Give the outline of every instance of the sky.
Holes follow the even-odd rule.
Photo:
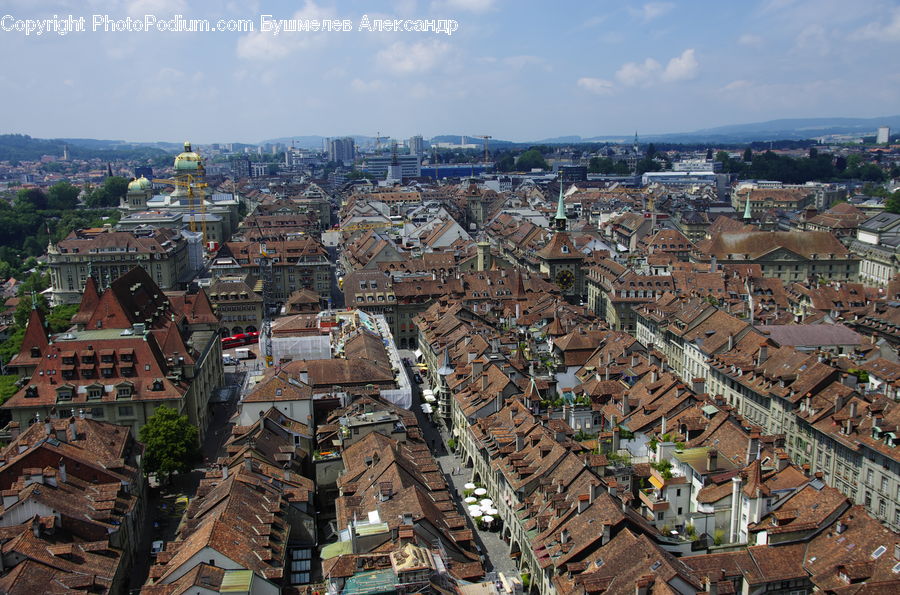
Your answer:
[[[900,1],[813,0],[625,2],[618,0],[394,0],[197,1],[177,0],[0,0],[0,97],[0,130],[45,138],[76,137],[135,141],[256,142],[272,138],[307,135],[430,136],[441,134],[491,135],[500,140],[526,141],[566,135],[594,136],[684,132],[716,126],[797,117],[873,117],[900,114]],[[163,22],[181,14],[185,19],[250,19],[253,32],[92,31],[94,15],[114,20],[151,15]],[[349,19],[352,31],[274,33],[261,31],[263,14],[275,19]],[[449,19],[459,23],[455,33],[360,30],[365,15],[371,24],[377,19]],[[15,29],[22,20],[71,16],[85,18],[86,32],[27,34]]]

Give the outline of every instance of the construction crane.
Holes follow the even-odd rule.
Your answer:
[[[271,332],[271,315],[276,306],[272,293],[273,274],[272,263],[262,230],[257,218],[253,218],[260,236],[259,243],[259,274],[262,285],[263,315],[262,326],[259,339],[262,344],[265,364],[267,368],[273,366],[273,356]]]
[[[201,216],[201,229],[204,251],[207,247],[207,227],[205,207],[205,190],[209,184],[203,181],[203,176],[195,176],[191,174],[182,174],[177,177],[169,179],[153,179],[151,182],[172,185],[179,189],[183,189],[189,200],[190,214],[189,226],[191,232],[197,232],[196,217],[196,206],[195,202],[199,197],[199,209]]]
[[[379,130],[376,134],[375,141],[375,152],[376,154],[380,154],[381,148],[381,140],[383,139],[387,140],[388,137],[382,137]]]
[[[489,145],[488,141],[493,137],[490,135],[471,135],[475,138],[479,138],[483,140],[484,156],[484,163],[489,163]]]

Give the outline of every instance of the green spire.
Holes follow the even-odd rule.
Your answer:
[[[750,192],[748,189],[747,197],[745,201],[745,206],[743,215],[743,219],[748,220],[752,219],[751,209],[750,202]]]
[[[556,213],[555,218],[557,229],[561,230],[565,230],[567,220],[563,192],[563,186],[562,175],[560,171],[560,188]]]

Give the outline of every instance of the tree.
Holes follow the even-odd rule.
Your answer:
[[[706,154],[706,159],[708,160],[712,160],[713,158],[713,152],[712,148],[708,148]]]
[[[47,209],[47,197],[42,189],[36,188],[18,190],[14,204],[17,209],[42,210]]]
[[[516,163],[516,169],[519,171],[529,171],[533,169],[540,169],[547,170],[549,167],[542,154],[536,149],[530,149],[520,155]]]
[[[167,480],[172,474],[190,471],[195,464],[201,460],[198,429],[189,422],[187,415],[179,415],[177,411],[162,404],[139,431],[139,438],[145,447],[143,462],[145,474],[155,474],[163,480]]]
[[[743,155],[742,160],[747,163],[752,162],[753,157],[753,153],[752,148],[749,146],[745,148]]]
[[[101,185],[93,189],[85,199],[85,203],[90,207],[96,208],[109,207],[117,207],[126,194],[129,181],[125,178],[116,176],[106,177]]]
[[[48,191],[48,199],[47,203],[49,209],[64,210],[72,210],[76,208],[78,204],[78,197],[80,193],[80,189],[68,182],[63,181],[51,186]]]
[[[886,210],[891,213],[895,213],[900,214],[900,190],[897,190],[890,195],[886,200],[885,205]]]
[[[655,146],[654,143],[649,143],[647,148],[646,151],[646,157],[649,158],[653,158],[656,154],[657,151]]]

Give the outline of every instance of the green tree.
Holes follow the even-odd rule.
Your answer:
[[[21,296],[14,315],[14,320],[17,327],[25,328],[31,315],[33,304],[31,295]],[[41,294],[34,294],[34,304],[41,313],[46,317],[49,312],[49,308],[46,297]]]
[[[0,376],[0,405],[19,390],[19,386],[15,383],[20,379],[18,375],[12,374],[14,375],[4,375]]]
[[[14,206],[18,209],[45,210],[48,206],[46,194],[39,188],[20,189],[15,198]]]
[[[88,206],[93,208],[116,207],[120,204],[121,199],[126,195],[129,181],[125,177],[112,176],[106,178],[101,185],[93,189],[87,197],[85,201]]]
[[[900,214],[900,190],[897,190],[890,195],[886,200],[885,205],[887,211],[891,213],[895,213]]]
[[[174,473],[184,473],[191,470],[195,463],[199,462],[201,458],[198,429],[189,422],[187,415],[179,415],[176,410],[164,405],[159,407],[140,430],[139,438],[145,447],[143,462],[145,474],[156,474],[164,482]]]
[[[521,154],[516,162],[516,169],[519,171],[529,171],[533,169],[541,169],[546,170],[550,168],[543,156],[538,150],[533,148],[528,150]]]
[[[63,181],[53,185],[49,189],[47,203],[49,209],[62,210],[72,210],[76,208],[78,204],[78,197],[80,193],[80,189],[68,182]]]
[[[748,163],[752,161],[753,157],[753,153],[752,148],[749,146],[744,149],[742,160]]]

